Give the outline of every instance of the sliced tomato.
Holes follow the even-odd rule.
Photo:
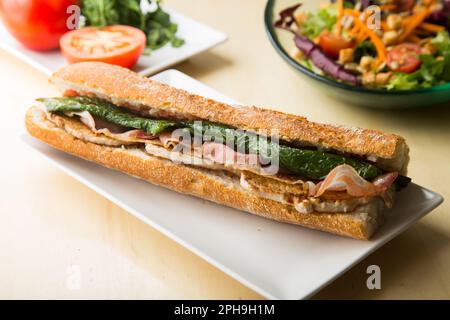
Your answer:
[[[65,91],[63,95],[66,97],[75,97],[79,96],[78,92],[74,90],[70,89],[69,89]]]
[[[415,71],[420,67],[421,63],[419,56],[421,53],[421,48],[419,45],[410,43],[404,43],[394,47],[388,52],[388,56],[387,63],[390,69],[397,72],[411,73]]]
[[[354,47],[354,43],[339,36],[329,32],[323,32],[319,38],[319,45],[325,54],[334,59],[338,59],[340,50]]]
[[[130,68],[135,65],[139,57],[144,51],[146,43],[146,36],[142,31],[134,27],[119,25],[115,25],[97,28],[95,27],[88,27],[68,32],[61,38],[60,43],[62,53],[69,62],[72,63],[87,61],[98,61]]]

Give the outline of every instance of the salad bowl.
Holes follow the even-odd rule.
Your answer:
[[[289,54],[290,50],[295,47],[292,34],[282,29],[275,28],[274,23],[278,19],[280,11],[301,2],[302,6],[300,10],[315,12],[324,1],[310,0],[303,1],[295,0],[268,0],[264,11],[265,28],[269,39],[274,48],[283,59],[305,79],[313,86],[318,88],[321,92],[344,102],[351,104],[368,107],[390,109],[408,108],[421,107],[440,104],[444,104],[450,102],[450,83],[447,83],[426,88],[422,88],[409,90],[392,90],[371,88],[353,85],[338,81],[330,77],[316,73],[300,63]]]

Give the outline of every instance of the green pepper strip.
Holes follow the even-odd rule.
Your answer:
[[[172,121],[151,119],[137,116],[106,101],[94,98],[82,97],[61,97],[59,98],[53,98],[39,99],[37,100],[43,102],[49,112],[59,113],[68,112],[78,112],[87,111],[94,116],[115,124],[130,128],[140,129],[153,136],[156,136],[168,129],[176,127],[177,123]]]
[[[204,135],[212,132],[221,139],[223,143],[230,141],[230,136],[236,149],[258,154],[265,158],[271,158],[272,153],[279,156],[279,163],[280,167],[303,178],[314,180],[320,180],[326,177],[329,172],[338,165],[347,164],[353,167],[361,177],[367,180],[372,180],[383,173],[380,169],[369,163],[344,156],[313,150],[300,149],[272,142],[261,136],[219,124],[203,121],[193,121],[177,122],[139,117],[116,106],[106,101],[94,98],[84,97],[63,97],[59,98],[38,99],[45,104],[48,111],[59,113],[88,111],[92,115],[113,123],[126,127],[140,129],[151,135],[156,136],[169,129],[180,128],[188,128],[191,132]]]

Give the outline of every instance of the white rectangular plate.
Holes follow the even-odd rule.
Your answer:
[[[440,204],[443,200],[440,195],[414,184],[399,193],[395,208],[389,212],[391,217],[371,241],[360,241],[337,236],[292,225],[275,222],[189,196],[179,194],[75,157],[56,150],[28,136],[24,136],[23,141],[38,151],[65,172],[168,236],[236,279],[267,298],[278,299],[300,299],[309,297],[372,252],[399,234]],[[230,103],[234,101],[178,71],[168,70],[153,77],[153,79],[208,97]]]
[[[164,47],[154,51],[148,56],[141,56],[137,64],[133,70],[143,75],[147,75],[152,74],[189,58],[197,54],[207,50],[223,42],[227,39],[227,35],[224,33],[197,22],[174,11],[167,8],[163,8],[170,14],[172,21],[178,24],[178,29],[177,36],[185,40],[185,44],[179,48],[174,48],[169,44]],[[26,49],[9,34],[4,25],[0,22],[0,47],[48,75],[68,64],[61,54],[58,50],[43,53]]]

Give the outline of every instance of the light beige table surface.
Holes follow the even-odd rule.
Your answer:
[[[50,96],[56,93],[47,83],[45,76],[7,53],[0,50],[0,88],[2,102],[0,122],[1,141],[0,162],[0,298],[199,298],[256,299],[260,296],[86,187],[58,170],[20,142],[19,137],[23,131],[23,114],[35,97]],[[230,34],[228,43],[176,66],[180,70],[215,88],[236,100],[304,115],[313,120],[375,128],[404,135],[411,148],[410,176],[418,183],[450,198],[450,106],[418,110],[382,111],[363,109],[333,101],[311,87],[282,61],[268,42],[263,26],[262,12],[265,1],[166,0],[170,7]],[[370,256],[318,294],[318,298],[450,298],[450,203],[445,203],[400,236]],[[366,287],[366,267],[371,264],[380,265],[382,273],[382,290],[369,291]],[[78,287],[73,279],[80,279]]]

